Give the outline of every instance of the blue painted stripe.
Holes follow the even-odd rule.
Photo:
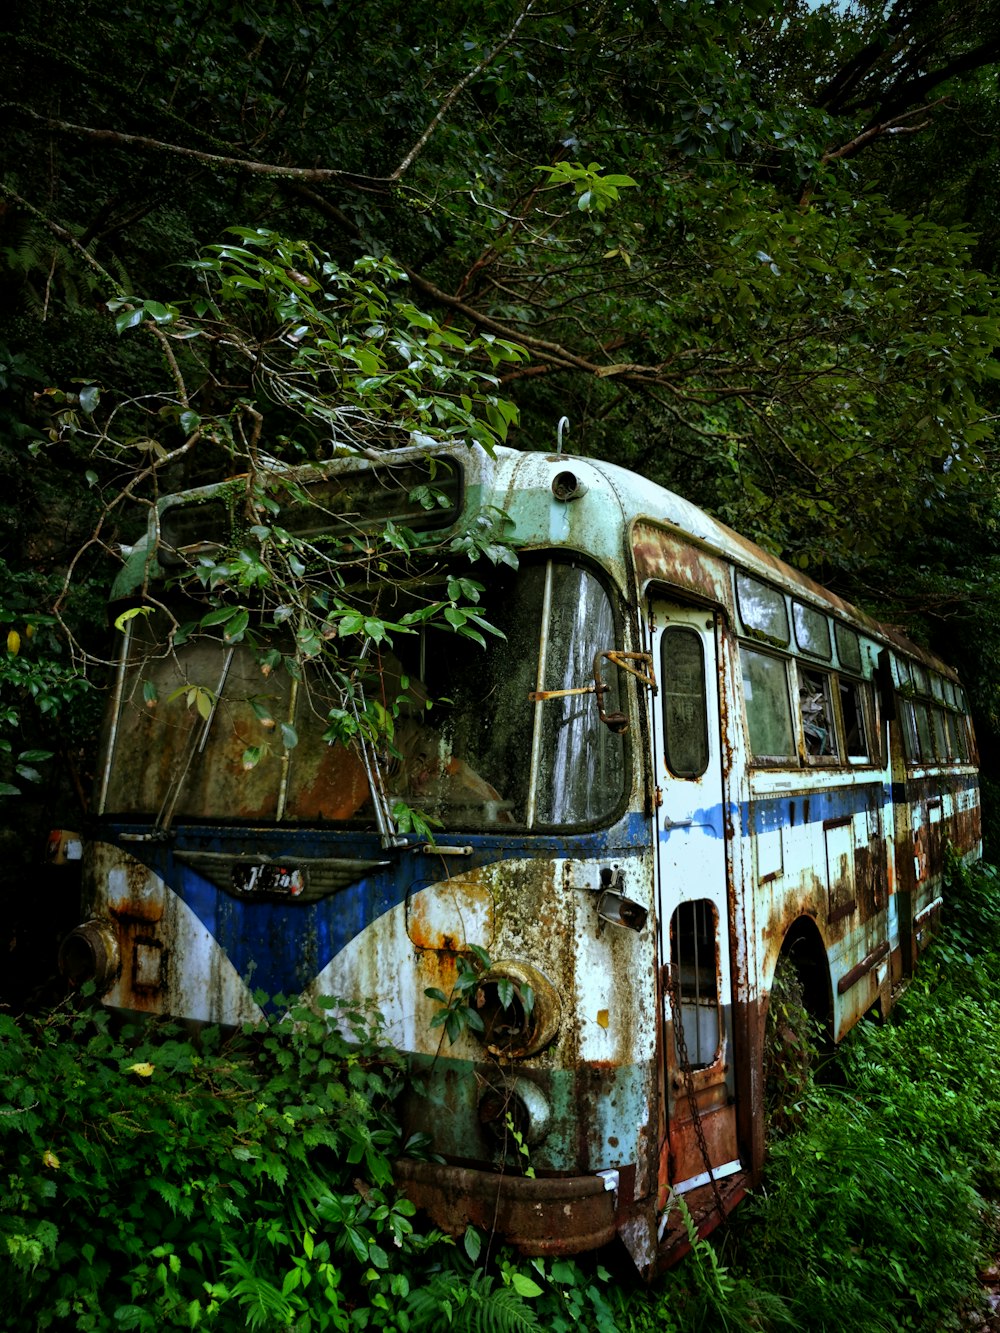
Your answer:
[[[907,804],[906,791],[901,784],[874,782],[806,791],[769,793],[755,798],[740,810],[740,824],[744,838],[754,832],[763,832],[850,817],[893,804]],[[936,794],[947,792],[953,796],[978,787],[976,780],[957,776],[953,781],[939,781]]]
[[[410,892],[457,872],[455,863],[415,850],[384,852],[376,836],[319,829],[200,826],[177,826],[169,843],[123,841],[121,836],[149,831],[149,826],[114,824],[104,829],[104,839],[120,846],[160,877],[187,905],[252,988],[269,996],[297,994],[317,976],[353,939],[384,914],[402,904]],[[256,901],[227,894],[175,856],[175,852],[212,852],[233,856],[253,852],[280,862],[281,858],[344,858],[395,861],[322,900],[312,902]],[[620,861],[640,853],[648,846],[648,821],[634,812],[609,829],[584,834],[551,836],[456,835],[456,840],[473,848],[472,855],[460,858],[460,873],[504,859],[553,856]]]
[[[150,832],[150,825],[115,823],[105,827],[103,838],[117,844],[157,874],[188,905],[251,986],[270,995],[299,993],[357,936],[380,917],[403,903],[410,892],[445,877],[503,860],[545,857],[622,861],[648,850],[651,824],[640,812],[631,812],[610,828],[578,834],[456,834],[450,839],[472,847],[472,854],[456,864],[413,849],[385,853],[376,835],[319,828],[178,825],[169,843],[122,841],[122,835]],[[349,858],[375,861],[389,859],[395,862],[324,899],[310,903],[255,901],[227,894],[175,857],[175,852],[256,853],[278,861],[284,858]],[[749,834],[849,817],[890,802],[895,789],[880,781],[807,791],[771,793],[739,805],[717,805],[693,812],[691,828],[716,839],[725,837],[727,821],[746,838]],[[660,841],[669,840],[674,831],[661,828]]]

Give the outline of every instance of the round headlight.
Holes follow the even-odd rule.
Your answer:
[[[119,974],[120,958],[117,937],[112,925],[104,920],[93,919],[71,930],[60,946],[58,960],[60,971],[70,986],[75,989],[89,981],[93,981],[99,994],[105,992]]]
[[[555,988],[537,968],[517,960],[496,962],[480,979],[473,998],[473,1005],[483,1022],[483,1032],[478,1034],[492,1055],[511,1058],[522,1058],[535,1054],[551,1042],[558,1029],[561,1016],[561,1004]]]
[[[479,1118],[481,1124],[499,1139],[503,1140],[512,1130],[524,1144],[533,1145],[541,1141],[549,1131],[551,1120],[551,1110],[548,1100],[540,1088],[529,1080],[518,1077],[501,1087],[488,1087],[479,1100]]]

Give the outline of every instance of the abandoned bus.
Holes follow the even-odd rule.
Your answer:
[[[411,616],[408,632],[369,646],[363,689],[396,702],[393,742],[329,732],[331,697],[312,681],[310,652],[269,647],[266,636],[224,635],[224,620],[179,644],[170,627],[204,614],[204,570],[223,558],[256,558],[238,480],[164,498],[114,590],[123,646],[105,730],[84,873],[86,920],[65,941],[61,959],[72,980],[93,979],[108,1006],[228,1025],[261,1017],[255,995],[370,997],[410,1065],[404,1127],[429,1133],[437,1161],[399,1161],[399,1183],[442,1229],[457,1235],[470,1223],[494,1230],[527,1254],[582,1252],[620,1237],[640,1271],[651,1277],[684,1245],[679,1197],[704,1233],[739,1200],[762,1166],[763,1048],[768,997],[780,958],[792,958],[810,1009],[837,1041],[873,1006],[887,1012],[912,971],[940,913],[945,847],[970,860],[981,850],[976,752],[965,696],[953,670],[673,494],[618,467],[570,456],[455,448],[338,461],[296,473],[297,485],[270,505],[274,523],[329,555],[389,521],[408,534],[410,578],[380,588],[376,563],[351,595],[391,622],[440,597],[449,539],[482,512],[503,513],[512,559],[481,570],[483,613],[501,633],[481,644]],[[470,966],[480,970],[449,1043],[439,1016]],[[432,473],[438,479],[430,509],[413,499]],[[396,801],[421,818],[404,828],[392,815]],[[520,1171],[522,1143],[534,1172]]]

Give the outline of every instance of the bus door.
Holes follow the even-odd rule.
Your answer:
[[[726,820],[720,716],[718,625],[714,612],[656,600],[650,607],[651,645],[659,689],[652,699],[657,841],[657,909],[661,966],[667,1120],[666,1160],[661,1159],[661,1181],[680,1194],[710,1183],[709,1166],[716,1180],[738,1172],[733,1039]]]

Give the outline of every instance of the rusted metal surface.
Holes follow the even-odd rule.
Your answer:
[[[886,958],[889,953],[889,941],[883,941],[838,980],[837,985],[837,991],[841,996],[864,977],[868,975],[876,965]]]
[[[714,1071],[697,1070],[691,1075],[694,1102],[699,1116],[695,1119],[682,1075],[678,1070],[670,1080],[670,1111],[668,1137],[662,1148],[666,1159],[661,1161],[661,1196],[664,1202],[671,1186],[703,1174],[711,1167],[725,1166],[739,1157],[736,1117],[733,1113],[735,1101],[732,1085]],[[674,1036],[668,1024],[668,1041]]]
[[[257,1020],[262,1016],[249,987],[209,931],[186,904],[164,884],[163,880],[137,859],[108,843],[95,841],[88,846],[85,867],[85,900],[95,918],[108,922],[117,940],[119,965],[102,997],[105,1004],[128,1011],[155,1014],[170,1013],[202,1021],[233,1024]]]
[[[525,1178],[454,1166],[444,1172],[435,1164],[400,1160],[395,1165],[395,1178],[408,1197],[446,1234],[460,1236],[469,1225],[500,1234],[523,1255],[566,1255],[596,1249],[610,1242],[616,1234],[615,1197],[612,1182],[596,1176]]]
[[[725,562],[694,544],[684,535],[666,530],[660,525],[641,520],[634,525],[632,535],[633,551],[640,587],[652,583],[663,584],[683,593],[723,607],[732,612],[731,569]]]
[[[666,1214],[659,1240],[657,1259],[651,1272],[646,1275],[650,1278],[679,1262],[690,1252],[691,1246],[685,1223],[679,1208],[672,1206]],[[684,1196],[684,1203],[691,1217],[697,1236],[703,1238],[716,1229],[721,1221],[712,1186],[706,1185],[694,1190]],[[723,1201],[724,1211],[728,1214],[742,1201],[751,1182],[749,1172],[740,1172],[717,1182]]]
[[[541,553],[533,569],[551,605],[557,553],[600,572],[609,614],[588,653],[547,677],[546,657],[559,638],[547,615],[496,678],[497,690],[516,675],[524,806],[513,828],[509,790],[491,818],[450,831],[440,852],[379,843],[367,814],[372,788],[360,755],[325,743],[303,691],[264,681],[250,654],[195,648],[183,660],[156,656],[157,707],[143,703],[142,626],[133,625],[132,664],[119,675],[101,808],[105,815],[138,810],[133,855],[98,839],[88,848],[90,934],[77,937],[81,965],[104,966],[110,1005],[232,1023],[260,1014],[252,995],[259,958],[245,943],[255,911],[255,950],[287,953],[293,992],[369,999],[386,1016],[387,1036],[408,1055],[412,1076],[401,1109],[406,1129],[429,1131],[447,1163],[399,1163],[399,1183],[451,1235],[472,1224],[501,1233],[526,1254],[571,1253],[600,1246],[618,1233],[647,1277],[681,1255],[689,1243],[675,1201],[680,1189],[702,1235],[738,1201],[764,1161],[763,1048],[769,992],[779,956],[794,947],[812,1006],[838,1039],[876,1002],[886,1011],[937,923],[945,842],[972,857],[981,839],[973,766],[920,769],[906,761],[888,692],[875,722],[876,653],[888,643],[954,682],[951,670],[675,496],[607,464],[498,449],[496,457],[452,451],[470,513],[487,504],[507,511],[518,550]],[[815,754],[803,741],[796,643],[763,645],[785,668],[795,752],[757,763],[749,750],[740,649],[750,641],[734,604],[735,567],[858,630],[860,653],[802,666],[827,699],[829,725],[845,734],[848,711],[869,744]],[[562,698],[597,715],[587,694],[603,691],[603,659],[621,694],[604,719],[629,732],[620,752],[618,804],[547,823],[551,790],[573,765],[573,753],[546,752],[546,728]],[[705,658],[710,761],[700,778],[669,771],[662,711],[661,639],[670,626],[698,636]],[[432,1023],[478,949],[489,952],[470,1004],[485,1021],[483,1036],[465,1026],[452,1045]],[[260,742],[261,715],[247,702],[265,690],[272,717],[294,724],[301,741],[288,756],[269,748],[249,774],[242,768],[243,747]],[[227,684],[207,718],[170,695],[204,669]],[[536,1179],[523,1178],[508,1116],[529,1148]],[[182,836],[168,848],[141,845],[167,828]],[[221,809],[216,841],[199,826]],[[711,941],[713,959],[684,954]],[[847,703],[834,687],[838,672],[847,680]]]

